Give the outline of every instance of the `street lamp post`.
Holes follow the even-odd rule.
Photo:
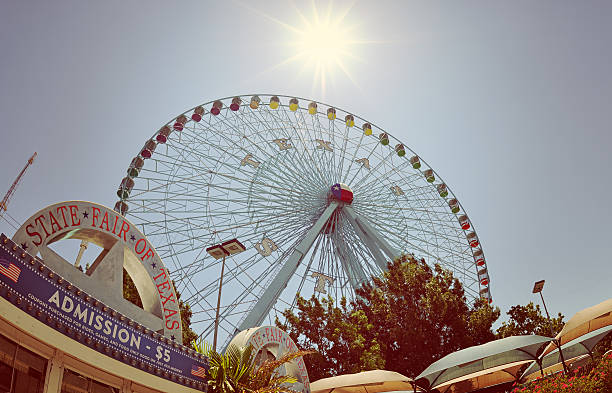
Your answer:
[[[207,253],[217,260],[222,259],[222,268],[220,277],[215,323],[213,345],[213,350],[216,351],[218,330],[220,306],[224,269],[226,256],[234,255],[244,251],[246,248],[236,239],[232,239],[223,243],[211,246],[206,249]]]
[[[554,333],[552,329],[552,322],[543,297],[542,292],[544,286],[545,280],[541,280],[536,282],[535,282],[532,293],[539,293],[549,322],[550,333],[552,337]],[[566,365],[559,341],[555,338],[553,341],[556,346],[557,346],[563,366],[565,372],[567,373],[568,369]]]

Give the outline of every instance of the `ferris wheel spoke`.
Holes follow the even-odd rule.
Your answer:
[[[330,139],[332,142],[333,146],[338,146],[336,140],[336,131],[335,122],[328,119],[328,127],[324,128],[326,129]],[[330,157],[329,164],[330,165],[329,169],[330,173],[333,173],[334,179],[339,179],[337,171],[338,171],[338,165],[336,162],[336,156],[335,154]],[[320,119],[317,115],[317,124],[320,124]],[[338,181],[340,180],[335,180]]]
[[[346,247],[351,252],[355,254],[360,256],[362,262],[360,265],[361,268],[365,268],[364,273],[367,280],[368,280],[372,277],[380,275],[381,271],[375,263],[369,263],[374,260],[374,258],[366,247],[360,242],[359,238],[352,227],[345,232],[347,237],[345,241]]]
[[[403,223],[396,223],[396,228],[405,228],[422,234],[423,235],[431,235],[431,237],[443,236],[458,239],[457,245],[463,244],[465,239],[463,232],[452,227],[443,225],[431,217],[420,218],[407,216],[409,217],[404,217]],[[370,219],[375,218],[374,223],[384,216],[376,212],[372,212],[370,211],[368,215]]]
[[[301,229],[297,226],[294,231],[290,226],[288,231],[284,231],[284,233],[278,233],[278,237],[276,231],[269,234],[273,236],[279,241],[281,245],[288,241],[297,234],[298,239],[301,236],[300,233],[305,233],[306,229]],[[254,257],[241,263],[239,267],[247,270],[251,268],[253,264],[261,260],[256,260],[258,253]],[[186,272],[191,276],[204,270],[213,265],[209,265],[208,267],[204,266],[203,269],[195,270],[191,270]],[[194,261],[194,265],[198,265],[203,266],[203,261],[200,265],[199,261]],[[251,279],[253,279],[249,276],[246,276]],[[265,274],[264,272],[260,274]],[[248,241],[249,239],[245,240]]]
[[[387,158],[382,155],[382,159],[378,160],[379,157],[377,156],[376,166],[372,167],[371,165],[366,166],[362,164],[355,173],[349,182],[353,187],[357,186],[353,183],[357,177],[361,174],[365,167],[368,171],[360,178],[362,179],[369,176],[372,172],[372,169],[376,169],[379,164],[377,164]],[[364,158],[369,162],[373,160],[373,156],[377,151],[381,153],[381,149],[378,143],[373,143],[370,145],[371,149],[367,153],[367,154]]]
[[[436,232],[430,231],[422,227],[420,228],[413,227],[406,224],[403,226],[391,226],[395,229],[392,231],[387,228],[386,230],[387,226],[377,226],[378,229],[387,234],[390,238],[395,238],[399,241],[405,241],[405,238],[401,237],[398,239],[398,228],[400,230],[400,234],[404,232],[404,228],[418,233],[431,235],[427,237],[433,238],[437,238],[438,234]],[[454,241],[457,246],[463,246],[463,242],[457,238],[455,238],[448,236],[446,241]],[[443,248],[441,245],[437,244],[436,247]]]
[[[290,158],[293,165],[287,165],[283,166],[284,171],[283,175],[287,175],[287,172],[291,174],[291,178],[296,181],[303,180],[303,172],[306,168],[302,160],[299,160],[300,167],[302,171],[301,175],[297,170],[298,166],[296,165],[295,158],[299,158],[295,153],[297,150],[290,144],[283,145],[282,143],[278,144],[273,141],[277,145],[276,148],[281,149],[281,145],[285,153],[283,158]],[[253,131],[252,135],[256,135],[261,142],[259,143],[270,144],[270,141],[263,140],[261,133],[254,130],[250,124],[240,117],[236,116],[235,118],[240,120],[243,127],[249,128]],[[244,135],[245,140],[249,141],[271,160],[277,158],[278,154],[274,155],[262,149],[260,145],[253,142],[248,136]],[[290,140],[291,138],[286,138]]]
[[[244,184],[264,186],[276,190],[290,192],[291,194],[298,195],[302,197],[308,197],[309,195],[292,189],[275,186],[260,182],[251,180],[252,181],[244,181]],[[209,187],[224,191],[236,191],[236,188],[228,185],[224,186],[212,183],[202,183],[194,181],[195,182],[185,182],[185,184],[203,187]],[[209,197],[208,199],[212,201],[218,200],[219,201],[237,201],[244,202],[248,201],[248,198],[264,197],[265,196],[253,196],[245,197],[245,199],[231,199],[219,197]],[[191,195],[184,192],[168,192],[165,194],[174,197],[182,197]],[[137,197],[143,195],[151,190],[144,190],[134,189],[134,191],[143,191],[133,196]],[[269,194],[279,197],[285,197],[287,193],[272,193],[268,191]],[[230,175],[217,173],[219,175],[234,180],[238,180]],[[147,198],[146,201],[155,201],[155,198]],[[248,188],[243,191],[245,195],[248,193]],[[132,198],[133,201],[141,201],[137,198]],[[158,198],[158,200],[163,201],[163,198]],[[204,193],[201,198],[205,198]]]
[[[296,226],[295,231],[288,231],[283,234],[279,234],[276,237],[277,240],[281,245],[288,241],[297,234],[298,239],[300,234],[306,232],[305,228],[300,231]],[[212,264],[205,265],[205,261],[197,260],[192,264],[188,266],[195,266],[197,270],[190,269],[186,274],[192,275],[203,271],[213,267]],[[246,269],[250,269],[254,263],[261,261],[262,260],[250,259],[244,261],[240,267]],[[275,233],[271,233],[270,235],[275,236]],[[258,254],[253,257],[256,258]],[[183,268],[184,270],[187,266],[186,267]]]
[[[392,178],[394,173],[401,173],[401,169],[406,165],[403,165],[398,168],[393,168],[389,171],[378,175],[380,179],[386,179],[382,181],[374,179],[367,183],[355,186],[355,190],[371,190],[373,186],[385,183],[387,188],[386,189],[386,193],[393,193],[396,195],[404,195],[407,197],[415,197],[422,194],[431,194],[433,191],[431,185],[421,186],[414,183],[422,179],[419,174],[415,174],[407,176],[402,176],[398,179],[386,180]],[[403,186],[397,191],[401,191],[399,194],[394,192],[394,188],[391,186],[396,186],[398,185]]]
[[[266,222],[270,222],[270,221],[274,222],[278,217],[287,216],[295,213],[293,212],[288,212],[280,215],[267,218],[263,218],[258,220],[254,220],[247,222],[228,226],[217,228],[210,233],[215,233],[215,234],[219,233],[228,232],[241,228],[247,227],[259,223]],[[188,222],[186,218],[175,218],[175,221],[181,221],[186,223]]]
[[[249,123],[248,123],[238,116],[234,116],[234,120],[241,124],[227,124],[234,130],[236,135],[249,142],[251,146],[255,147],[267,160],[273,160],[279,157],[275,154],[273,154],[262,147],[262,144],[268,145],[272,142],[270,141],[263,140],[260,133]],[[302,180],[297,171],[292,168],[292,166],[287,165],[283,166],[283,175],[290,174],[292,179],[298,180]],[[241,125],[243,129],[249,129],[252,131],[252,135],[256,135],[261,143],[258,144],[253,142],[246,134],[247,133],[241,131]],[[297,181],[296,184],[300,184]]]
[[[281,130],[281,136],[283,136],[289,141],[296,141],[296,139],[302,142],[303,149],[299,149],[299,146],[295,145],[291,145],[285,152],[291,151],[292,154],[286,154],[291,161],[289,166],[302,170],[302,176],[296,176],[297,179],[305,180],[309,178],[308,174],[313,172],[314,176],[319,178],[322,184],[324,184],[323,179],[319,176],[321,175],[312,164],[313,162],[312,158],[309,154],[304,141],[299,138],[299,134],[296,135],[296,131],[295,128],[289,127],[282,127],[279,125],[277,129]],[[279,121],[273,115],[274,122]],[[289,129],[295,132],[293,133],[289,133]]]
[[[448,207],[438,205],[415,207],[408,207],[398,206],[398,203],[392,204],[381,204],[390,201],[379,198],[372,200],[373,203],[364,204],[358,202],[353,204],[354,208],[365,211],[370,211],[382,213],[392,211],[420,214],[428,214],[433,208],[438,217],[438,221],[447,223],[450,227],[455,228],[455,226],[449,224],[449,222],[454,222],[456,218],[455,214],[450,211],[447,212]],[[431,221],[436,221],[435,219]]]
[[[278,221],[276,227],[281,228],[282,233],[291,233],[297,228],[303,228],[307,222],[301,221],[297,221],[290,219],[282,221]],[[254,233],[250,235],[248,234],[243,234],[243,238],[246,235],[248,240],[251,236],[255,237],[258,234]],[[171,243],[175,245],[179,245],[182,243],[176,240]],[[172,233],[182,233],[177,230],[176,231],[172,231]],[[277,233],[274,231],[268,231],[271,233]]]
[[[410,164],[408,160],[404,160],[399,166],[390,165],[393,163],[387,162],[392,160],[394,155],[393,153],[389,153],[385,159],[380,162],[380,164],[375,167],[365,176],[360,179],[354,186],[355,189],[369,189],[372,185],[380,183],[380,179],[387,179],[391,178],[394,173],[401,174],[403,169],[407,167],[411,168]],[[366,182],[371,173],[377,174],[378,176]],[[409,182],[402,182],[401,185],[408,185],[412,187],[412,182],[408,181]],[[382,169],[390,164],[388,169],[389,170],[378,172]],[[417,177],[416,175],[412,175],[409,179]],[[402,190],[404,193],[406,192]]]
[[[354,188],[359,188],[362,183],[369,179],[372,174],[377,172],[380,167],[385,164],[386,161],[392,159],[394,153],[390,152],[378,163],[378,164],[369,171],[354,184]],[[376,181],[376,179],[375,179],[371,181]]]
[[[419,238],[414,235],[410,235],[409,231],[404,232],[402,228],[400,234],[394,231],[391,231],[380,225],[378,229],[385,233],[389,236],[393,238],[399,238],[399,240],[403,242],[407,242],[407,237],[409,236],[414,239],[418,239],[422,244],[427,244],[436,248],[439,249],[448,251],[457,255],[463,255],[463,253],[458,253],[450,248],[448,248],[442,244],[424,240]],[[423,238],[422,234],[427,234],[431,235],[436,240],[438,236],[435,233],[427,231],[423,229],[416,229],[416,232],[420,233]],[[457,240],[455,242],[457,247],[464,247],[463,243]],[[450,237],[447,238],[447,243],[448,243],[454,240]],[[402,232],[407,234],[403,237],[401,237]],[[413,228],[406,227],[406,229],[411,229]],[[466,248],[470,246],[465,246]]]
[[[302,146],[304,151],[308,157],[308,162],[310,162],[312,167],[316,168],[316,171],[319,177],[322,184],[329,184],[328,172],[324,171],[317,165],[317,161],[314,159],[316,154],[318,157],[317,150],[321,147],[319,146],[314,147],[314,143],[318,143],[316,139],[311,139],[312,149],[312,156],[310,151],[302,134],[305,132],[300,132],[300,128],[303,131],[307,131],[307,122],[304,116],[301,112],[297,112],[295,116],[299,119],[292,128],[297,135],[298,139],[302,142]],[[288,124],[294,124],[286,111],[283,111],[283,113],[285,120]]]
[[[357,154],[360,150],[363,139],[365,135],[362,133],[359,138],[359,142],[353,149],[353,154],[349,162],[348,168],[343,176],[342,181],[345,184],[349,175],[353,165],[356,161],[357,157]]]
[[[347,152],[347,148],[349,137],[349,127],[347,124],[345,127],[345,132],[343,136],[343,146],[340,155],[338,173],[338,182],[340,182],[342,178],[343,171],[345,160],[345,156]]]
[[[424,255],[444,264],[452,263],[452,260],[441,260],[441,258],[431,253],[430,249],[440,249],[445,251],[448,255],[453,256],[460,258],[464,257],[463,253],[459,253],[454,250],[442,246],[433,242],[424,240],[423,239],[409,233],[405,233],[407,234],[401,238],[402,243],[407,244],[421,252],[425,253]],[[390,235],[395,235],[391,232],[384,229],[382,231]],[[417,244],[427,245],[429,249],[425,249]]]
[[[263,279],[256,281],[259,282],[264,282],[263,286],[261,284],[257,286],[258,291],[253,290],[248,293],[258,293],[268,288],[275,275],[274,273],[278,266],[284,263],[284,262],[293,252],[297,243],[301,242],[307,231],[303,231],[303,233],[295,237],[296,240],[293,244],[293,246],[289,247],[281,253],[274,263],[270,264],[268,267],[260,276]],[[256,303],[249,308],[248,313],[251,313],[257,305]],[[242,323],[247,316],[246,312],[241,322]],[[263,280],[267,275],[268,280]]]
[[[169,243],[172,245],[174,252],[170,254],[164,254],[164,256],[175,256],[198,249],[200,248],[202,244],[207,244],[206,237],[203,238],[199,241],[197,243],[193,241],[193,235],[192,233],[193,227],[186,230],[182,230],[178,229],[170,231],[164,230],[166,231],[158,230],[160,231],[150,230],[149,232],[149,236],[167,235],[169,233],[173,235],[172,241]],[[295,223],[291,221],[285,221],[278,224],[281,226],[288,229],[300,228],[302,225],[295,225]],[[166,248],[162,246],[157,249],[161,251]],[[179,250],[178,247],[184,247]],[[212,233],[209,234],[212,238]],[[210,241],[212,241],[211,237]]]
[[[301,142],[302,146],[301,152],[309,159],[306,161],[313,163],[315,161],[311,155],[305,140],[303,136],[300,132],[295,132],[297,139]],[[273,113],[266,109],[267,113],[270,117],[272,119],[276,122],[280,129],[289,129],[293,130],[294,129],[291,122],[289,121],[285,113],[285,116],[287,119],[287,123],[290,127],[281,127],[280,124],[282,124],[282,119],[279,118],[277,114]],[[324,184],[326,181],[324,174],[323,174],[316,165],[312,167],[314,167],[316,175],[317,175],[320,181]]]
[[[340,261],[338,268],[342,267],[346,280],[354,290],[360,287],[362,283],[366,282],[369,278],[363,269],[363,264],[367,265],[369,260],[373,259],[370,253],[368,256],[362,254],[360,250],[353,249],[346,241],[347,237],[345,225],[344,226],[340,221],[337,230],[331,235],[330,248],[331,248],[330,253]]]
[[[288,310],[292,311],[296,305],[297,299],[297,294],[301,294],[304,284],[307,280],[308,274],[314,261],[315,256],[318,250],[323,236],[319,236],[316,241],[313,251],[308,259],[308,262],[304,273],[301,277],[297,289],[296,295],[293,299],[289,306]]]
[[[324,132],[324,128],[321,124],[321,118],[317,115],[312,118],[312,125],[316,134],[317,131],[322,141],[327,141],[331,142],[333,150],[338,147],[335,144],[335,139],[330,131]],[[330,183],[334,183],[333,179],[336,178],[335,155],[323,154],[324,161],[327,165],[326,166],[327,182]],[[326,149],[322,149],[324,154]]]
[[[309,230],[305,238],[296,246],[288,260],[278,272],[274,279],[266,289],[253,308],[241,323],[241,328],[245,326],[257,325],[261,321],[262,315],[265,316],[271,310],[273,301],[278,298],[278,295],[290,277],[295,271],[299,263],[329,219],[338,206],[338,202],[331,202],[313,226]]]
[[[340,247],[345,249],[345,253],[351,256],[356,256],[351,262],[350,268],[355,271],[354,275],[359,279],[364,279],[359,284],[367,281],[372,276],[378,275],[380,271],[377,265],[371,262],[374,258],[367,247],[365,247],[354,231],[352,227],[345,226],[341,231],[342,235],[339,242]]]
[[[435,230],[425,229],[428,227],[433,227],[435,223],[437,227],[445,226],[442,221],[438,222],[434,221],[431,219],[423,220],[425,219],[416,219],[409,217],[402,217],[405,219],[400,221],[396,221],[396,229],[402,226],[409,229],[429,235],[436,236],[439,232],[433,231]],[[375,218],[375,222],[383,218],[383,214],[376,212],[370,211],[366,217]],[[425,223],[427,226],[416,227],[407,223],[412,221],[421,224]],[[455,232],[458,239],[465,238],[465,236],[459,235],[459,232]],[[457,240],[458,245],[464,243],[460,240]],[[448,229],[456,229],[452,227],[447,226]],[[403,221],[406,224],[399,224]]]

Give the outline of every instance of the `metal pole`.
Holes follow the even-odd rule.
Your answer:
[[[551,337],[553,333],[552,326],[552,321],[550,317],[549,313],[545,304],[544,297],[543,299],[542,291],[539,292],[539,293],[541,297],[545,311],[547,315],[547,317],[549,321],[549,326],[551,335]]]
[[[566,365],[560,343],[556,339],[553,341],[555,345],[558,348],[562,364],[563,364],[564,372],[567,373],[569,371]],[[539,291],[542,300],[547,317],[549,321],[549,325],[551,338],[553,334],[552,321],[548,312],[542,293],[542,291]]]
[[[214,336],[213,345],[213,349],[216,353],[217,339],[218,327],[219,321],[220,301],[222,288],[222,284],[224,271],[225,261],[226,256],[224,254],[222,264],[222,269],[220,279],[218,297],[216,312],[215,325]]]

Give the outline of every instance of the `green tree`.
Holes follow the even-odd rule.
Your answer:
[[[182,341],[183,345],[188,346],[195,340],[198,338],[198,334],[196,334],[190,327],[191,323],[191,319],[193,314],[190,305],[182,300],[180,292],[176,289],[174,285],[174,281],[172,281],[173,286],[175,290],[179,304],[179,308],[181,316],[182,332]]]
[[[468,306],[462,285],[450,272],[437,265],[431,268],[422,260],[415,260],[411,255],[404,255],[388,265],[388,270],[380,277],[373,277],[371,282],[358,289],[356,301],[347,307],[342,301],[339,308],[334,307],[331,298],[320,302],[314,297],[308,301],[298,300],[298,315],[285,311],[286,323],[278,325],[289,333],[301,347],[317,349],[324,358],[320,369],[309,367],[309,372],[316,370],[311,379],[349,372],[357,372],[382,367],[414,377],[434,361],[456,350],[490,341],[495,338],[491,328],[501,312],[483,301],[477,301],[472,307]]]
[[[179,302],[179,308],[181,315],[181,321],[183,329],[182,336],[182,341],[183,345],[191,345],[192,341],[198,338],[198,336],[190,327],[191,323],[192,313],[190,306],[186,303],[180,300],[181,294],[174,288]],[[136,287],[133,281],[127,272],[123,269],[123,297],[137,306],[143,309],[142,301],[139,295]],[[173,287],[174,285],[174,281],[172,281]]]
[[[403,255],[388,265],[388,270],[380,277],[373,277],[372,282],[357,290],[356,309],[364,311],[368,319],[376,322],[376,328],[368,339],[376,339],[383,347],[384,357],[388,370],[400,372],[414,378],[430,364],[447,354],[469,346],[482,344],[495,338],[490,328],[500,315],[499,309],[494,309],[484,301],[477,301],[471,308],[467,302],[462,284],[447,270],[436,264],[433,268],[427,265],[423,259],[417,260],[410,255]]]
[[[142,300],[139,295],[136,287],[133,281],[125,269],[123,271],[123,297],[127,300],[139,307],[143,308]]]
[[[208,385],[210,393],[270,393],[293,392],[290,386],[298,380],[294,377],[278,374],[276,370],[286,363],[294,359],[312,353],[308,351],[300,351],[284,354],[280,359],[268,360],[259,366],[255,364],[255,354],[251,345],[244,347],[238,347],[234,345],[229,345],[224,354],[214,351],[211,345],[201,340],[199,343],[192,342],[194,350],[207,356],[209,361],[209,372]]]
[[[298,295],[297,304],[298,312],[297,316],[288,310],[283,312],[286,322],[281,324],[277,318],[276,322],[277,326],[286,331],[301,348],[316,351],[313,355],[304,359],[307,367],[310,379],[314,380],[338,374],[353,373],[365,370],[384,368],[385,364],[381,354],[381,347],[376,340],[368,341],[365,336],[375,328],[373,324],[369,322],[364,312],[349,310],[346,299],[341,299],[340,307],[336,307],[334,300],[330,297],[324,297],[320,300],[313,295],[308,301]]]
[[[549,321],[547,317],[542,314],[540,307],[531,302],[525,306],[521,305],[512,306],[507,313],[510,317],[508,321],[504,322],[497,330],[497,338],[503,338],[515,335],[528,335],[533,334],[550,337],[554,337],[562,329],[564,324],[563,320],[564,316],[560,313],[556,317]]]

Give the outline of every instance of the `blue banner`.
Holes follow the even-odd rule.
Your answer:
[[[49,269],[44,263],[28,254],[3,234],[0,239],[0,295],[24,311],[61,333],[103,354],[156,376],[203,391],[207,390],[206,378],[208,369],[207,358],[186,347],[131,320],[95,299]]]

